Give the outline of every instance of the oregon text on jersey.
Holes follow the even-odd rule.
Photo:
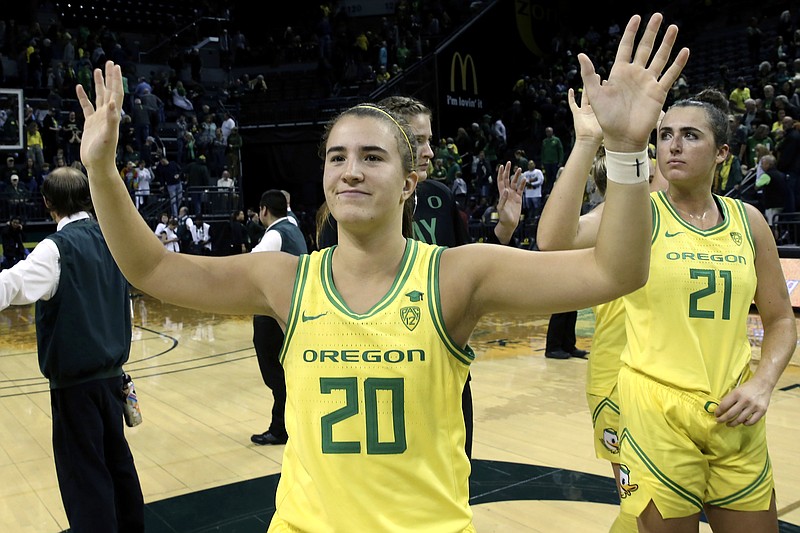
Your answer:
[[[340,350],[331,349],[315,350],[308,349],[303,352],[303,361],[310,363],[316,362],[323,363],[356,363],[360,362],[375,363],[393,363],[412,362],[416,361],[425,362],[425,351],[422,349],[412,349],[404,350],[392,349],[384,351],[371,349],[371,350],[348,349]]]
[[[696,261],[722,263],[730,263],[747,264],[746,258],[740,255],[732,254],[719,254],[697,253],[685,251],[681,252],[675,251],[670,251],[665,254],[666,259],[673,261],[683,260],[684,261]]]

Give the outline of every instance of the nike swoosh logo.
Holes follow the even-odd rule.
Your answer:
[[[324,316],[328,314],[328,312],[326,312],[316,315],[306,315],[304,310],[303,312],[302,317],[302,322],[311,321],[315,320]]]
[[[666,238],[670,238],[678,235],[684,233],[683,231],[679,231],[674,233],[670,233],[669,231],[666,231],[664,235]]]

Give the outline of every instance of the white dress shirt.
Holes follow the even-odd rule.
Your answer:
[[[60,253],[57,246],[53,240],[45,238],[34,248],[25,260],[19,262],[12,268],[0,271],[0,310],[6,308],[10,305],[25,305],[33,303],[39,300],[49,300],[54,296],[58,288],[60,277]],[[89,213],[82,211],[61,219],[57,225],[57,232],[68,224],[75,221],[90,218]]]
[[[211,241],[207,239],[209,239],[210,229],[210,225],[204,221],[201,226],[196,225],[192,227],[193,240],[194,244],[198,245],[202,243],[204,248],[210,251],[212,248]],[[208,240],[208,242],[202,242]]]
[[[277,223],[287,219],[291,220],[289,216],[278,219],[267,227],[265,232],[258,244],[251,251],[251,253],[257,252],[274,251],[281,251],[282,239],[281,234],[277,231],[271,231],[271,228]]]

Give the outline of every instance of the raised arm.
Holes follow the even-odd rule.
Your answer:
[[[620,262],[632,261],[637,263],[626,275],[643,275],[642,282],[646,279],[649,266],[651,227],[651,214],[649,198],[649,160],[647,149],[650,134],[658,121],[668,93],[688,61],[689,50],[683,47],[665,72],[678,31],[677,26],[671,25],[666,29],[662,42],[653,56],[655,41],[663,16],[657,12],[651,18],[635,51],[633,46],[639,24],[639,16],[632,17],[627,26],[608,79],[603,84],[586,55],[579,54],[582,78],[593,109],[604,135],[608,183],[604,211],[598,234],[595,257],[613,276],[617,268],[627,270]],[[642,179],[635,185],[623,184],[631,178],[631,166],[635,167],[637,179]]]
[[[537,232],[537,243],[540,250],[557,250],[587,248],[595,245],[602,209],[602,204],[589,213],[581,217],[581,210],[586,181],[593,162],[603,139],[603,133],[590,104],[588,94],[584,92],[580,104],[576,102],[574,90],[570,88],[568,92],[568,101],[572,113],[575,132],[575,143],[562,173],[556,182],[546,202],[539,221]]]
[[[579,309],[614,299],[640,287],[646,282],[649,269],[651,214],[649,197],[647,143],[671,87],[688,60],[688,49],[682,49],[668,68],[669,59],[677,34],[677,26],[668,27],[658,49],[653,53],[662,18],[657,12],[651,17],[638,45],[634,46],[640,22],[638,14],[631,18],[623,35],[608,79],[602,82],[588,57],[583,54],[578,55],[585,90],[604,135],[608,166],[608,183],[605,206],[595,247],[581,250],[531,253],[506,247],[468,246],[446,250],[442,260],[443,279],[441,294],[446,295],[451,290],[460,294],[442,298],[448,331],[459,341],[468,339],[468,331],[483,314],[500,311],[506,312],[549,313]]]
[[[289,289],[293,283],[297,257],[276,253],[269,259],[247,255],[221,258],[214,258],[167,252],[161,240],[152,232],[136,209],[115,165],[123,90],[120,67],[109,60],[105,66],[105,79],[100,68],[94,71],[96,102],[92,104],[82,86],[75,87],[85,118],[84,133],[81,145],[81,159],[87,170],[95,212],[112,255],[126,277],[134,286],[162,300],[186,307],[218,312],[240,314],[266,314],[281,318],[288,311]],[[259,280],[273,280],[274,291],[270,293]]]
[[[519,223],[522,208],[525,180],[521,178],[521,168],[511,175],[511,165],[509,161],[504,165],[499,165],[497,171],[498,202],[497,207],[499,219],[493,231],[498,241],[502,244],[507,244],[511,241]]]

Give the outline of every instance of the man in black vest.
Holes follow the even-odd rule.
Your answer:
[[[252,435],[250,440],[257,445],[284,444],[288,441],[284,416],[286,397],[286,387],[284,370],[280,362],[280,353],[284,338],[284,333],[277,321],[271,317],[256,315],[253,319],[253,341],[260,370],[265,384],[271,389],[273,396],[272,420],[266,432]],[[308,253],[305,237],[292,217],[288,216],[288,206],[286,197],[282,191],[274,189],[263,193],[260,201],[259,216],[262,223],[267,229],[257,246],[252,249],[251,253],[280,251],[299,256]]]
[[[123,431],[123,366],[128,360],[131,343],[131,312],[128,283],[112,258],[98,224],[90,214],[92,207],[87,176],[75,168],[62,166],[52,171],[42,185],[43,201],[57,225],[57,231],[41,241],[25,260],[0,273],[0,308],[35,303],[39,367],[50,383],[54,458],[61,496],[71,530],[85,532],[115,531],[124,532],[144,532],[144,506],[142,493],[133,458]]]

